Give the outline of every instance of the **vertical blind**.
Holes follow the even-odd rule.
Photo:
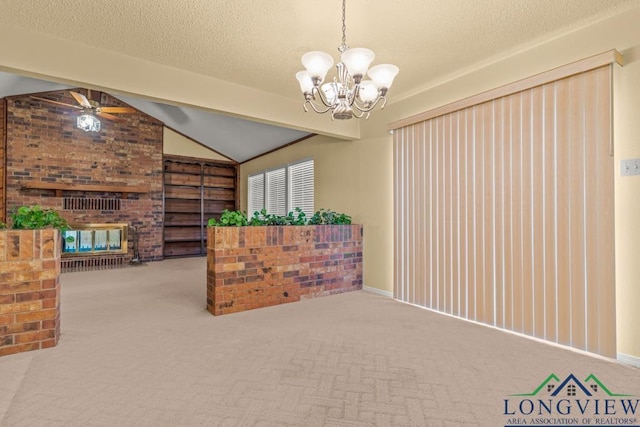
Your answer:
[[[394,295],[397,299],[460,317],[611,357],[616,354],[614,283],[613,159],[610,155],[611,135],[611,66],[605,66],[436,117],[398,129],[394,133],[395,275]]]

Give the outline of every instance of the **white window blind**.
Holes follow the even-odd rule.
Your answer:
[[[308,218],[314,214],[314,163],[312,159],[307,161],[301,162],[289,166],[289,172],[288,176],[289,182],[289,210],[291,211],[299,206]]]
[[[265,174],[261,173],[256,175],[250,176],[248,180],[248,207],[247,216],[253,216],[254,212],[261,211],[264,207],[264,175]]]
[[[286,168],[282,168],[266,172],[266,208],[268,214],[279,215],[286,215],[287,211],[287,200],[286,177]]]
[[[257,211],[261,211],[264,207],[269,214],[284,215],[298,207],[309,217],[314,214],[314,163],[313,159],[293,163],[271,170],[248,176],[248,192],[247,215],[251,216]]]

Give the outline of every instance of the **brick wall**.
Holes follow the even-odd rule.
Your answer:
[[[6,97],[7,130],[6,170],[7,197],[6,204],[8,212],[18,206],[38,204],[58,210],[71,224],[108,223],[118,222],[141,226],[139,244],[141,260],[153,260],[162,259],[163,214],[162,209],[162,123],[142,113],[123,114],[117,115],[125,121],[118,123],[101,119],[102,127],[100,133],[85,132],[76,128],[76,116],[80,110],[53,105],[24,96]],[[130,194],[127,199],[122,199],[120,210],[109,211],[99,210],[63,210],[63,198],[57,197],[52,190],[26,190],[21,187],[30,182],[38,182],[95,185],[148,186],[151,192],[144,194]],[[37,96],[74,105],[78,105],[67,90],[41,94]],[[62,196],[69,197],[84,197],[107,198],[121,197],[120,193],[104,193],[65,191]],[[106,94],[101,94],[100,105],[127,105]],[[132,242],[128,242],[131,254]]]
[[[212,314],[219,315],[296,301],[302,299],[362,289],[362,225],[343,226],[274,226],[252,227],[208,227],[207,292],[207,307]]]
[[[60,253],[59,234],[57,230],[0,230],[0,356],[56,346],[60,335],[60,287],[59,283],[60,265]]]
[[[5,194],[5,126],[5,106],[6,102],[4,99],[0,99],[0,221],[6,222],[5,212],[4,205],[5,207],[5,202],[4,198]]]

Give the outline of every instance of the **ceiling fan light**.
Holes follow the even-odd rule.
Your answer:
[[[399,72],[399,68],[397,66],[390,64],[380,64],[373,67],[368,71],[368,75],[379,89],[389,89],[392,84],[394,79]]]
[[[352,76],[357,84],[366,73],[369,66],[375,58],[375,53],[369,49],[363,48],[352,48],[345,51],[341,54],[341,62],[343,62],[347,68],[348,73]]]
[[[94,116],[90,114],[84,114],[80,115],[77,119],[77,128],[83,130],[87,132],[91,131],[94,132],[99,132],[101,127],[100,121]]]
[[[301,91],[305,94],[310,93],[311,93],[314,85],[312,80],[308,72],[306,71],[300,71],[296,73],[296,77],[299,83]]]
[[[313,82],[314,85],[319,85],[324,79],[329,69],[333,66],[334,62],[333,58],[327,53],[320,51],[312,51],[306,53],[302,56],[301,61]]]

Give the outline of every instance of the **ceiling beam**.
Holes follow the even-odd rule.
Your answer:
[[[220,113],[268,124],[296,129],[343,139],[358,139],[360,134],[358,120],[332,121],[329,116],[303,112],[302,96],[297,100],[249,87],[106,50],[12,26],[0,25],[0,40],[7,41],[0,44],[0,70],[51,81],[105,91],[115,94],[119,93],[180,106],[198,107]],[[298,85],[293,77],[291,85]]]

